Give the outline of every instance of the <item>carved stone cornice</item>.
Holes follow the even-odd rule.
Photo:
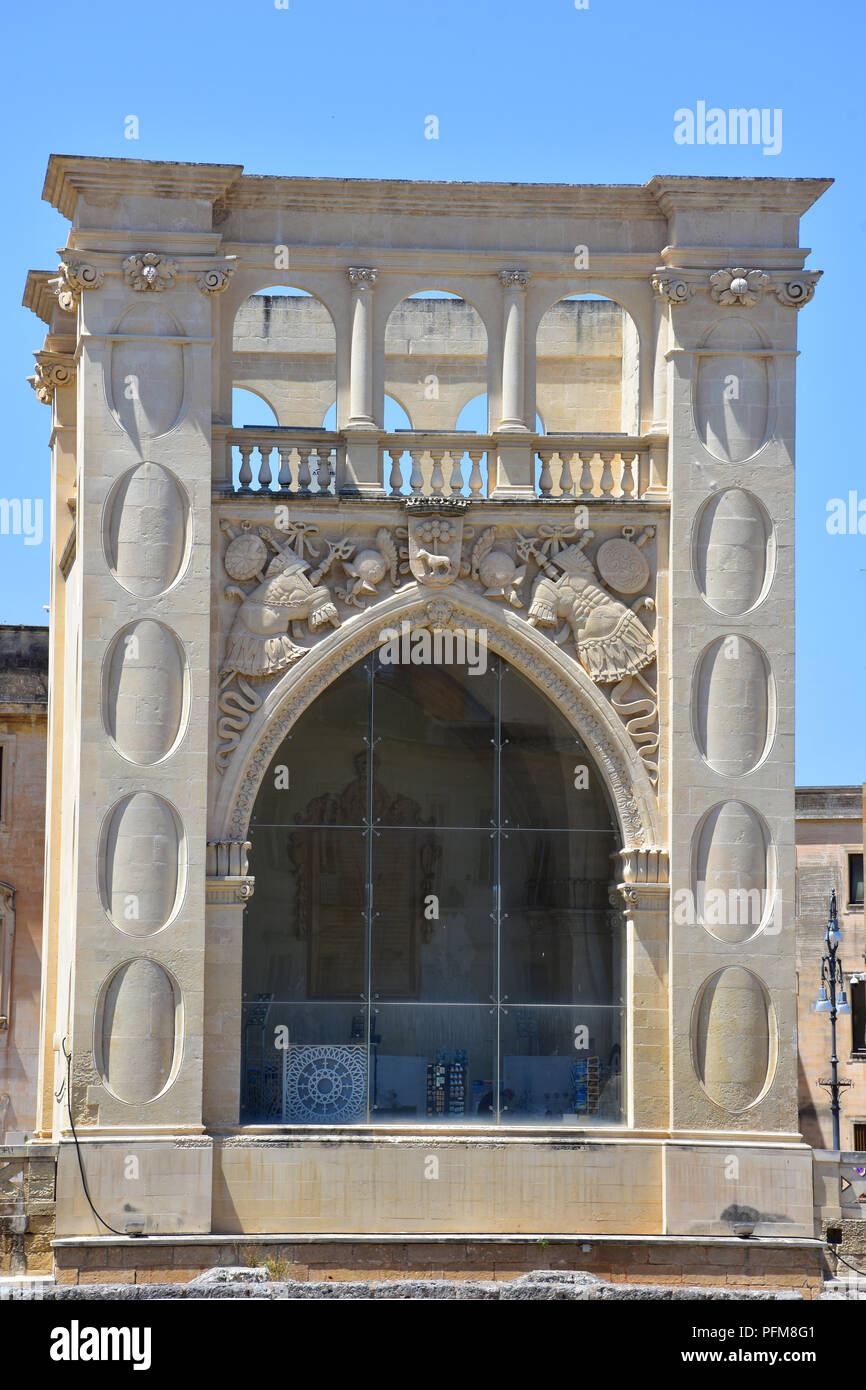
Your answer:
[[[34,376],[27,378],[41,403],[50,405],[53,401],[55,389],[73,385],[75,378],[75,361],[72,355],[49,351],[33,353],[36,360]]]
[[[51,283],[61,309],[66,312],[73,313],[83,291],[100,288],[104,282],[104,270],[88,262],[62,260],[58,268],[58,275]]]
[[[128,285],[137,292],[161,292],[172,285],[179,271],[178,263],[167,256],[157,252],[150,251],[133,254],[124,259],[122,266],[124,277]]]
[[[498,278],[503,289],[509,289],[515,291],[525,290],[531,277],[531,273],[526,269],[509,268],[498,271]]]
[[[373,289],[378,275],[378,269],[374,267],[351,266],[347,268],[346,274],[350,284],[354,289]]]

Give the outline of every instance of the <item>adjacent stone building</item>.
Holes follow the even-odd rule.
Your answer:
[[[0,627],[0,1144],[23,1143],[35,1130],[40,1019],[41,955],[48,696],[48,628],[4,625]]]
[[[850,1014],[842,1014],[837,1021],[837,1050],[840,1078],[847,1083],[841,1097],[841,1150],[866,1152],[866,939],[864,933],[863,870],[864,837],[863,786],[797,788],[796,801],[797,883],[797,951],[799,1082],[798,1105],[803,1136],[815,1149],[828,1150],[833,1148],[829,1092],[817,1083],[829,1077],[831,1048],[828,1016],[814,1011],[821,981],[821,957],[827,950],[825,940],[830,892],[836,891],[841,938],[839,953]]]
[[[108,1263],[193,1270],[216,1260],[225,1242],[283,1246],[294,1268],[514,1270],[546,1258],[627,1275],[651,1259],[654,1275],[677,1280],[721,1263],[732,1280],[814,1280],[812,1157],[798,1127],[793,742],[793,458],[797,312],[815,292],[797,227],[827,180],[655,178],[639,188],[246,177],[239,167],[52,156],[43,194],[71,223],[59,271],[31,271],[24,298],[48,328],[32,383],[53,412],[52,683],[42,1031],[36,1152],[57,1154],[57,1260],[66,1279]],[[272,405],[274,425],[241,427],[232,417],[232,388],[250,389]],[[466,431],[460,413],[481,395],[487,421]],[[756,1232],[747,1254],[734,1232],[744,1213]],[[386,398],[402,405],[409,427],[394,428]],[[82,1187],[73,1121],[92,1203]]]

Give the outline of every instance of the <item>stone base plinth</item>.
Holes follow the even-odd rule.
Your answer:
[[[783,1240],[722,1238],[695,1241],[679,1237],[603,1237],[551,1234],[530,1240],[518,1234],[484,1238],[471,1235],[362,1238],[356,1235],[329,1234],[313,1237],[284,1234],[264,1236],[152,1237],[141,1240],[110,1238],[65,1239],[54,1242],[58,1284],[94,1284],[187,1282],[205,1270],[219,1265],[266,1266],[273,1277],[300,1281],[412,1279],[509,1280],[534,1270],[583,1270],[614,1283],[645,1285],[680,1285],[756,1289],[795,1289],[812,1298],[822,1285],[822,1242],[810,1239]]]

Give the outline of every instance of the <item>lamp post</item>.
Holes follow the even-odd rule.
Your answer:
[[[831,1028],[831,1075],[829,1080],[819,1080],[818,1084],[830,1091],[831,1107],[834,1152],[840,1150],[840,1090],[853,1083],[847,1080],[839,1081],[836,1030],[837,1015],[850,1014],[851,1010],[845,994],[841,963],[836,957],[841,938],[837,915],[836,893],[834,889],[830,896],[830,912],[824,939],[827,949],[821,960],[821,986],[818,998],[814,1006],[814,1012],[829,1013]]]

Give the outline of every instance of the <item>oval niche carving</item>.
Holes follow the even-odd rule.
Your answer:
[[[128,796],[114,807],[106,821],[100,859],[100,893],[105,912],[115,926],[131,935],[147,935],[157,932],[172,920],[184,894],[186,870],[185,840],[177,814],[167,801],[152,792],[139,791]]]
[[[749,355],[748,349],[760,350],[763,345],[757,330],[742,317],[733,317],[716,325],[705,341],[709,354],[699,356],[694,389],[694,414],[697,433],[707,451],[721,462],[742,462],[754,455],[766,443],[769,420],[769,376],[766,358]],[[720,349],[719,355],[713,355],[712,349]]]
[[[190,534],[190,512],[188,494],[176,477],[158,463],[144,462],[126,472],[115,484],[110,493],[105,515],[104,544],[107,562],[115,578],[129,592],[140,597],[154,597],[171,587],[184,567],[188,553]]]
[[[762,761],[771,742],[775,724],[775,695],[768,661],[762,650],[751,640],[741,635],[731,634],[716,639],[704,652],[695,671],[692,698],[695,738],[702,756],[711,769],[728,776],[737,776],[752,771]]]
[[[714,611],[727,616],[738,616],[746,613],[757,604],[771,580],[773,564],[773,533],[770,521],[763,507],[750,492],[734,486],[715,495],[703,505],[696,527],[693,564],[695,581],[703,599]]]
[[[183,344],[170,341],[182,333],[173,316],[151,297],[129,309],[117,324],[116,333],[139,336],[145,341],[116,341],[112,343],[108,367],[109,401],[116,418],[140,451],[144,452],[148,441],[168,432],[179,420],[185,399],[185,361]]]
[[[151,765],[163,759],[172,751],[184,732],[188,707],[188,670],[185,655],[175,634],[163,624],[153,619],[145,618],[129,624],[117,634],[106,655],[103,671],[103,716],[106,729],[120,754],[138,765]]]
[[[169,975],[158,962],[140,958],[125,963],[112,975],[104,989],[101,1009],[100,1072],[106,1088],[118,1099],[132,1105],[150,1102],[167,1088],[176,1072],[180,1057],[181,1013],[179,992]]]
[[[722,941],[742,942],[753,936],[772,916],[775,891],[775,862],[768,832],[761,818],[745,803],[733,800],[714,807],[705,816],[695,831],[692,891],[698,907],[697,919],[711,935]]]
[[[693,1056],[696,1073],[705,1092],[716,1105],[731,1112],[742,1111],[755,1103],[768,1087],[776,1070],[777,1032],[775,1013],[763,984],[751,971],[739,966],[731,966],[716,972],[702,985],[693,1016]]]

